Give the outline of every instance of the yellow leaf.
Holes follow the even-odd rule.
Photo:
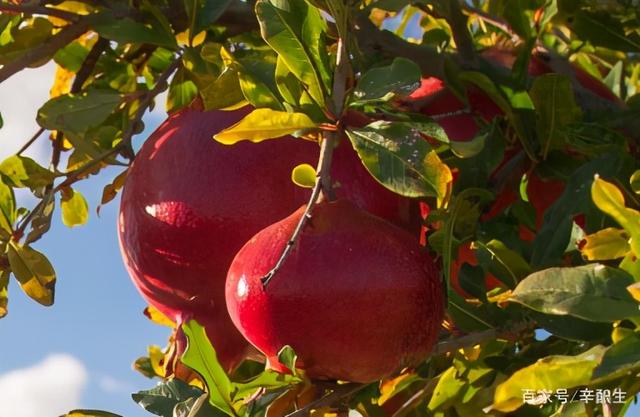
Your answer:
[[[21,287],[26,294],[33,299],[43,305],[48,306],[52,305],[54,301],[54,289],[56,280],[56,276],[52,265],[44,255],[28,246],[22,246],[10,240],[8,248],[8,258],[11,269],[14,275],[19,282]]]
[[[260,142],[267,139],[278,138],[295,132],[300,130],[316,128],[316,124],[304,113],[290,113],[263,108],[253,110],[253,111],[237,123],[214,136],[215,139],[223,144],[232,145],[240,141],[247,140],[254,142]]]
[[[596,206],[602,211],[609,215],[625,229],[632,239],[630,241],[631,249],[636,256],[640,256],[640,212],[626,207],[623,194],[614,184],[605,181],[596,176],[592,185],[591,192],[592,198]]]
[[[640,281],[640,260],[633,254],[630,250],[625,256],[618,267],[631,275],[636,281]]]
[[[50,97],[53,98],[69,93],[71,88],[72,82],[75,76],[75,73],[66,69],[61,66],[57,65],[56,68],[53,85],[50,91]]]
[[[378,399],[378,406],[383,404],[398,393],[400,391],[418,379],[414,373],[404,373],[392,379],[382,380],[380,384],[380,391],[381,395]]]
[[[153,322],[157,324],[170,327],[175,329],[176,323],[169,318],[161,312],[156,308],[152,306],[148,306],[144,311],[144,315],[148,318]]]
[[[627,289],[632,296],[636,301],[640,302],[640,282],[631,285],[627,287]]]
[[[580,250],[583,255],[586,259],[591,261],[598,260],[606,260],[622,258],[629,252],[630,248],[628,242],[629,237],[624,230],[616,228],[607,228],[585,237],[586,242]]]
[[[150,345],[148,348],[148,353],[150,361],[152,367],[154,372],[159,376],[164,377],[166,373],[164,364],[165,354],[159,346],[155,345]]]
[[[579,355],[575,356],[554,355],[540,359],[535,363],[517,371],[508,379],[497,387],[494,397],[494,403],[491,408],[503,412],[511,412],[523,405],[523,392],[528,391],[535,393],[544,390],[554,391],[560,388],[567,389],[586,384],[590,381],[593,371],[600,362],[605,350],[604,346],[599,345]]]
[[[63,224],[68,227],[72,227],[85,224],[88,220],[89,215],[87,202],[81,193],[71,188],[63,188],[61,195],[61,209]]]
[[[313,188],[315,184],[317,175],[315,170],[312,165],[306,164],[300,164],[292,170],[291,178],[294,183],[299,186],[305,188]]]

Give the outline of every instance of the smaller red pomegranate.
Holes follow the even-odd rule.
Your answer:
[[[298,364],[311,378],[365,382],[378,380],[402,368],[414,365],[427,356],[436,340],[443,313],[443,295],[438,270],[434,262],[420,247],[416,239],[407,232],[358,208],[345,199],[318,204],[290,255],[266,287],[260,281],[276,264],[304,212],[304,206],[286,218],[264,229],[247,242],[233,260],[227,277],[226,290],[227,307],[233,322],[244,336],[268,358],[271,367],[280,371],[285,371],[276,355],[283,346],[290,345],[298,355]]]

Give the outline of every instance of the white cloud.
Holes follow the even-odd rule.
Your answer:
[[[66,354],[51,354],[42,361],[30,367],[10,371],[0,376],[0,417],[29,417],[58,416],[80,406],[80,397],[88,379],[87,372],[83,364],[73,356]]]
[[[108,393],[129,393],[135,391],[136,387],[132,384],[126,381],[120,380],[108,375],[103,375],[98,378],[98,385],[100,389]]]
[[[21,71],[0,84],[0,112],[4,121],[4,125],[0,131],[0,160],[18,151],[21,147],[39,128],[35,120],[37,111],[49,98],[49,91],[53,82],[55,64],[51,62],[43,66],[35,69],[28,69]],[[48,162],[48,147],[47,141],[41,138],[24,154],[37,160],[46,166]]]

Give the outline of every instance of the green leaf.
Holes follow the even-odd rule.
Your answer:
[[[296,369],[297,355],[291,346],[287,345],[282,347],[278,353],[278,361],[286,367],[295,375],[296,373]]]
[[[640,316],[638,305],[625,288],[633,282],[632,277],[622,270],[598,264],[590,264],[582,266],[569,268],[550,268],[532,274],[523,280],[513,292],[510,300],[524,305],[534,310],[549,314],[568,315],[596,322],[607,322]]]
[[[0,237],[5,236],[9,236],[13,230],[13,225],[16,219],[16,205],[15,196],[12,187],[5,183],[5,182],[1,174],[0,177]],[[0,164],[0,173],[2,170]]]
[[[185,0],[184,3],[190,23],[190,35],[193,37],[203,30],[209,28],[222,15],[232,0]]]
[[[88,205],[85,199],[81,193],[70,188],[63,189],[61,201],[61,211],[63,224],[68,227],[72,227],[85,224],[88,220],[89,215],[88,212]]]
[[[194,320],[191,320],[181,326],[188,340],[188,344],[187,348],[182,356],[182,362],[200,374],[205,381],[210,395],[210,403],[215,407],[233,417],[236,413],[232,405],[231,395],[233,388],[233,384],[218,361],[216,353],[213,347],[208,339],[204,328]]]
[[[353,94],[354,99],[360,103],[375,100],[387,100],[396,95],[404,96],[408,95],[420,86],[421,74],[420,68],[412,61],[405,58],[395,58],[391,64],[387,66],[374,68],[369,70],[362,75]]]
[[[150,44],[164,47],[170,49],[177,49],[177,43],[173,33],[167,31],[164,25],[160,22],[141,23],[136,21],[129,17],[116,16],[112,11],[101,12],[90,17],[93,28],[102,36],[107,39],[121,43],[133,43]]]
[[[250,381],[240,384],[236,384],[236,388],[233,394],[234,401],[240,401],[255,394],[255,391],[263,389],[268,390],[273,390],[293,385],[302,382],[302,379],[294,375],[288,375],[269,370],[266,370]]]
[[[123,417],[117,414],[105,411],[98,410],[84,409],[77,409],[70,412],[60,417]]]
[[[8,312],[8,286],[10,274],[9,270],[0,270],[0,318],[6,316]]]
[[[280,111],[284,110],[280,98],[277,93],[277,89],[274,75],[276,67],[275,62],[276,58],[272,53],[252,54],[246,57],[238,58],[229,53],[226,49],[222,48],[221,54],[226,64],[236,70],[240,87],[245,98],[255,107],[265,107]]]
[[[361,129],[348,129],[347,134],[363,163],[372,176],[387,188],[398,194],[410,197],[437,197],[440,202],[446,200],[449,186],[452,181],[452,175],[449,167],[442,162],[436,153],[418,131],[402,123],[394,123],[383,121],[377,121]]]
[[[117,108],[121,101],[121,96],[115,91],[94,89],[77,95],[67,94],[51,99],[38,110],[37,120],[40,126],[50,130],[59,130],[67,132],[80,133],[86,132],[90,128],[98,126],[103,123],[112,112]]]
[[[11,269],[14,275],[20,284],[24,292],[30,297],[41,304],[47,306],[53,305],[54,299],[54,293],[56,278],[55,272],[51,264],[44,255],[28,246],[22,246],[12,241],[8,245],[8,258]]]
[[[615,50],[626,52],[640,52],[640,36],[636,33],[626,33],[622,24],[615,16],[605,11],[592,12],[580,11],[575,15],[572,26],[573,31],[582,39],[588,41],[595,46],[599,46]]]
[[[254,110],[237,123],[230,127],[218,133],[213,137],[218,141],[227,145],[231,145],[240,141],[247,140],[254,142],[260,142],[266,139],[270,139],[277,138],[294,133],[300,130],[312,129],[317,126],[305,113],[290,113],[263,108]]]
[[[4,160],[0,165],[0,173],[9,181],[12,186],[21,188],[28,187],[34,189],[46,186],[52,183],[55,177],[54,173],[46,169],[30,158],[22,156],[14,155]],[[5,193],[4,197],[7,198]]]
[[[542,18],[540,20],[539,25],[542,30],[544,30],[545,26],[549,23],[554,16],[558,14],[558,7],[557,0],[547,0],[545,4]]]
[[[579,250],[588,261],[601,260],[606,260],[622,258],[629,252],[630,248],[628,241],[629,237],[624,230],[616,228],[607,228],[585,237],[585,243]]]
[[[156,415],[164,417],[174,417],[173,411],[177,404],[191,398],[197,398],[204,394],[202,390],[196,387],[191,386],[176,378],[163,382],[151,389],[140,391],[131,395],[134,401],[147,411]]]
[[[598,323],[581,319],[567,315],[560,315],[544,314],[530,309],[526,314],[535,321],[541,328],[558,337],[572,341],[605,341],[610,338],[612,327],[611,323]]]
[[[617,343],[609,347],[606,351],[599,366],[595,370],[593,374],[593,378],[597,378],[621,376],[629,373],[633,369],[637,370],[640,366],[640,334],[636,333],[632,333]]]
[[[317,13],[317,9],[308,6],[306,2],[300,1],[282,0],[272,3],[268,0],[261,0],[256,3],[256,13],[260,25],[262,37],[281,57],[293,74],[307,86],[310,94],[321,107],[325,104],[323,82],[314,62],[313,55],[308,48],[312,46],[303,34],[303,26],[306,20]],[[304,33],[310,33],[309,28]],[[326,53],[325,50],[318,53]]]
[[[189,78],[187,71],[183,65],[176,72],[173,77],[167,94],[166,109],[168,113],[170,113],[189,105],[197,95],[198,91],[196,84]]]
[[[540,359],[534,364],[517,371],[507,380],[498,386],[495,393],[493,409],[504,412],[510,412],[519,408],[523,403],[523,390],[532,390],[536,392],[540,390],[549,390],[554,391],[559,388],[566,389],[588,384],[590,380],[594,369],[598,364],[606,348],[599,345],[579,355],[575,356],[553,355]]]
[[[234,106],[246,100],[240,87],[237,69],[226,68],[218,77],[215,81],[199,91],[202,98],[205,111],[215,109],[220,109]]]
[[[629,244],[636,257],[640,257],[640,213],[636,210],[625,207],[624,196],[617,186],[601,179],[597,175],[591,187],[591,195],[594,203],[599,209],[613,218],[617,223],[621,225],[630,236]]]
[[[563,128],[580,118],[581,112],[575,101],[570,78],[557,74],[546,74],[536,78],[529,93],[535,105],[537,117],[537,130],[543,151],[543,155],[545,159],[550,149],[562,149],[565,144],[565,135]]]
[[[315,184],[317,175],[314,167],[308,164],[298,164],[292,171],[291,178],[294,183],[299,186],[305,188],[313,188]]]
[[[521,142],[525,150],[531,158],[535,155],[533,140],[521,113],[517,112],[513,109],[511,104],[504,95],[498,88],[494,82],[486,74],[476,71],[466,71],[458,74],[458,79],[463,82],[474,85],[482,90],[501,110],[506,116]]]
[[[522,257],[520,254],[506,247],[504,243],[495,239],[493,239],[485,244],[481,242],[475,242],[480,247],[479,256],[480,261],[485,257],[490,257],[490,271],[503,282],[512,288],[525,277],[530,274],[531,269],[527,262]]]

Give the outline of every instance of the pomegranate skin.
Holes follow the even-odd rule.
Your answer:
[[[131,168],[123,190],[118,225],[122,256],[135,285],[147,302],[179,323],[193,317],[203,324],[217,351],[219,359],[227,369],[232,369],[244,357],[247,344],[230,321],[224,302],[224,284],[228,267],[235,254],[250,237],[263,228],[289,214],[308,200],[309,190],[294,185],[290,178],[292,169],[301,162],[315,165],[319,152],[318,144],[312,142],[288,137],[255,144],[247,141],[228,146],[214,141],[213,135],[237,122],[252,109],[247,107],[234,111],[217,111],[203,112],[197,104],[172,114],[145,142]],[[335,151],[332,173],[338,195],[351,197],[357,205],[397,223],[407,223],[409,201],[388,191],[369,176],[349,143],[343,141]]]
[[[276,355],[283,346],[290,345],[298,355],[298,364],[311,378],[368,382],[378,380],[404,367],[414,365],[426,357],[434,344],[443,315],[443,296],[438,270],[433,261],[419,246],[415,238],[405,231],[359,209],[345,200],[318,204],[290,255],[265,289],[260,280],[276,263],[304,211],[302,207],[288,217],[259,232],[238,252],[229,270],[226,288],[227,307],[235,325],[252,344],[266,355],[272,368],[285,372]]]

